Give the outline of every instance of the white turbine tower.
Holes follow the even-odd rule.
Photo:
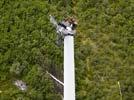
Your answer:
[[[59,36],[64,38],[64,100],[75,100],[75,75],[74,60],[74,37],[75,31],[69,23],[70,22],[64,22],[64,21],[59,24],[57,22],[54,18],[54,17],[50,15],[50,21],[56,28],[57,33],[58,35]]]

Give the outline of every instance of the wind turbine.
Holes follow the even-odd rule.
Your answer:
[[[63,82],[64,86],[64,100],[75,100],[75,75],[74,60],[74,34],[76,33],[75,29],[73,29],[71,24],[68,22],[64,22],[64,21],[60,23],[57,22],[54,17],[50,15],[50,22],[54,25],[56,29],[57,35],[63,37],[64,39],[64,84]]]

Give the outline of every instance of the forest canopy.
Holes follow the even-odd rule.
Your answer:
[[[54,15],[59,22],[66,17],[73,16],[78,22],[77,33],[75,36],[75,55],[76,99],[79,100],[134,100],[134,32],[134,0],[0,0],[0,100],[62,100],[63,91],[63,87],[54,81],[47,72],[47,71],[51,73],[55,76],[60,80],[63,81],[63,45],[59,46],[56,45],[56,34],[54,29],[49,20],[49,14]],[[25,82],[28,87],[26,91],[22,91],[14,85],[14,80],[21,80]]]

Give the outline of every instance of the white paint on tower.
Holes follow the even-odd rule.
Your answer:
[[[67,36],[65,36],[64,41],[64,100],[75,100],[75,76],[74,61],[74,37],[69,35]]]

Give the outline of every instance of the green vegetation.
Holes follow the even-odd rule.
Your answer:
[[[63,90],[61,86],[53,81],[50,76],[45,72],[48,71],[54,75],[59,79],[63,81],[63,47],[58,47],[55,43],[56,37],[54,29],[49,21],[49,13],[55,16],[59,21],[68,16],[73,16],[77,19],[79,24],[77,29],[77,33],[75,37],[75,58],[76,80],[76,96],[77,100],[134,100],[134,32],[134,0],[0,0],[0,100],[61,100]],[[23,92],[16,87],[13,83],[17,79],[23,80],[28,85],[28,90]]]

